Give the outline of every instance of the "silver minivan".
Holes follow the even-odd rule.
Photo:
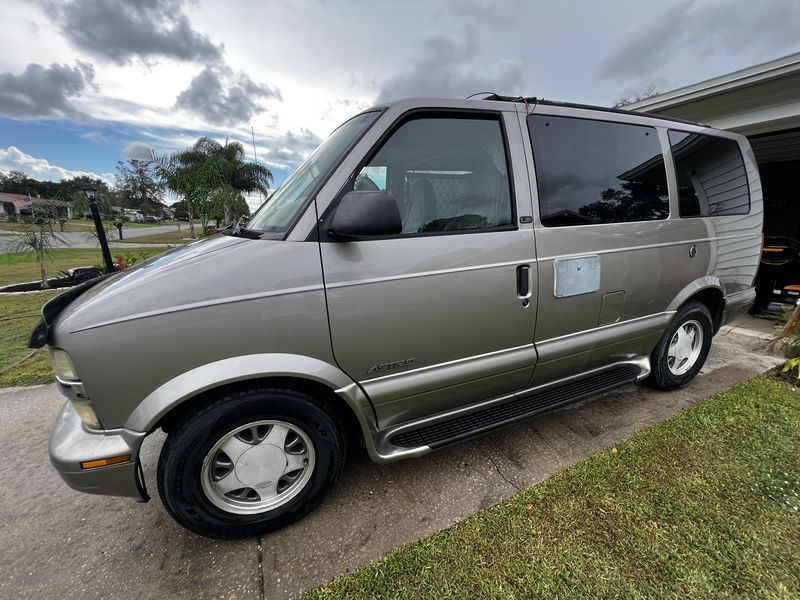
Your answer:
[[[51,434],[49,457],[63,479],[76,490],[148,500],[139,454],[143,439],[159,428],[167,433],[156,472],[160,497],[168,513],[188,529],[217,539],[250,536],[276,529],[304,516],[323,500],[340,474],[349,447],[363,447],[376,463],[413,457],[639,380],[662,390],[687,385],[702,368],[715,332],[751,303],[762,238],[762,192],[755,160],[745,137],[695,124],[613,109],[493,95],[483,100],[406,100],[365,110],[339,127],[244,225],[174,250],[135,268],[74,287],[46,304],[30,346],[49,344],[57,383],[67,400]]]

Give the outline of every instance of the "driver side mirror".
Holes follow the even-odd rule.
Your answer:
[[[362,239],[374,236],[393,235],[401,233],[402,229],[402,223],[396,199],[390,192],[379,190],[351,191],[344,195],[334,213],[330,223],[329,232],[331,236],[345,241]]]

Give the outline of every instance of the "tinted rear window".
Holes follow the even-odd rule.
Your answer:
[[[669,136],[679,188],[679,213],[681,217],[740,215],[749,213],[749,190],[745,167],[739,145],[736,141],[720,137],[676,131],[669,131]]]
[[[543,115],[530,115],[528,121],[537,178],[541,219],[544,226],[563,226],[655,220],[668,218],[669,203],[664,162],[656,130],[652,127],[584,119]]]

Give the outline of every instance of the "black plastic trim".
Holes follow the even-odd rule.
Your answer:
[[[541,105],[571,108],[637,116],[703,127],[710,127],[710,125],[698,122],[641,111],[637,111],[618,107],[610,107],[595,105],[553,100],[549,100],[535,97],[517,97],[503,96],[495,94],[479,99],[486,101],[499,101],[506,102],[523,103],[531,105]]]
[[[625,365],[605,372],[513,400],[445,421],[394,435],[389,440],[392,445],[402,448],[410,448],[426,446],[436,448],[454,443],[470,437],[505,427],[538,414],[605,392],[636,381],[641,374],[640,368],[634,365]]]
[[[43,306],[42,311],[42,320],[36,326],[32,332],[28,342],[28,348],[35,349],[42,347],[51,341],[52,327],[58,315],[75,299],[89,289],[115,273],[108,273],[82,283],[76,286],[69,288],[52,299]]]
[[[139,503],[149,503],[150,497],[147,491],[146,486],[142,465],[139,456],[137,456],[135,470],[135,480],[139,497],[135,500]]]

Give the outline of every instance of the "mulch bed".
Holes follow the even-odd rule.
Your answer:
[[[782,372],[780,367],[775,370],[775,376],[780,379],[797,387],[800,387],[800,370],[796,367],[786,372]]]
[[[49,289],[54,289],[70,287],[74,286],[94,278],[102,274],[102,271],[96,267],[82,267],[71,269],[67,277],[48,278]],[[0,294],[5,293],[40,291],[43,289],[40,281],[34,281],[0,287]]]

